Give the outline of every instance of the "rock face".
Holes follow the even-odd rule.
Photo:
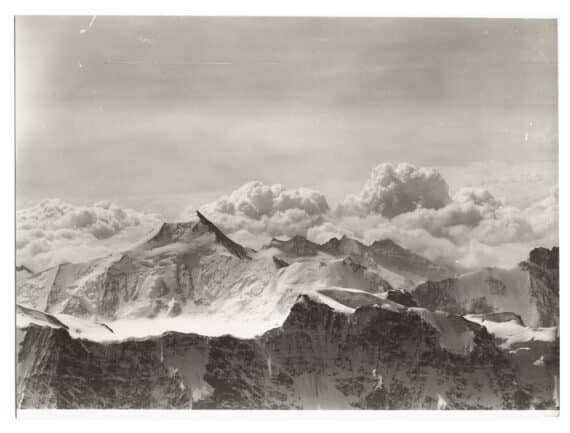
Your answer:
[[[161,363],[157,341],[125,342],[118,345],[108,345],[71,339],[66,330],[32,326],[21,333],[19,337],[17,400],[19,408],[57,408],[62,409],[85,408],[178,408],[191,407],[191,400],[189,392],[183,389],[183,382],[179,372]]]
[[[391,300],[400,304],[407,307],[417,307],[418,305],[416,301],[410,293],[402,290],[389,290],[387,293],[387,299]]]
[[[363,305],[350,312],[339,311],[309,296],[300,296],[282,326],[253,339],[239,339],[229,336],[211,338],[192,334],[168,333],[156,338],[104,344],[70,337],[66,329],[31,325],[19,332],[18,359],[18,404],[20,408],[153,408],[316,409],[362,408],[367,409],[435,409],[443,399],[448,408],[463,409],[506,408],[528,408],[528,402],[518,384],[515,370],[505,355],[494,345],[492,336],[482,327],[459,318],[443,316],[434,321],[426,318],[425,313],[388,303]],[[442,340],[468,334],[471,343],[461,351],[456,344],[451,350],[442,347]],[[454,324],[447,330],[445,323]]]
[[[525,326],[520,317],[512,313],[498,313],[491,314],[467,315],[467,319],[484,326],[493,337],[498,348],[503,351],[517,371],[518,380],[521,387],[521,397],[527,400],[531,407],[536,409],[558,407],[559,401],[558,379],[559,375],[559,335],[556,327],[538,328],[532,328]]]
[[[559,247],[553,247],[552,249],[542,248],[536,248],[531,251],[529,255],[529,262],[546,269],[555,270],[559,269]]]
[[[269,245],[269,247],[278,249],[285,253],[285,254],[290,255],[297,257],[309,257],[316,256],[320,250],[320,246],[308,240],[301,236],[297,235],[290,239],[285,241],[276,239],[272,239]]]
[[[420,284],[414,291],[413,295],[420,305],[429,309],[446,311],[461,315],[486,327],[493,336],[497,347],[503,351],[517,371],[518,379],[521,389],[518,396],[532,407],[538,409],[557,407],[559,403],[558,391],[559,371],[559,338],[558,334],[559,314],[559,289],[558,246],[549,250],[545,248],[536,248],[530,252],[528,260],[521,262],[516,268],[509,270],[490,268],[456,278]]]
[[[241,259],[250,258],[247,249],[236,243],[229,238],[201,213],[197,211],[197,215],[201,223],[205,225],[216,237],[216,241],[222,245],[230,252],[237,257]]]
[[[559,247],[554,247],[550,250],[543,248],[537,248],[532,250],[529,256],[529,260],[521,263],[521,268],[526,270],[529,274],[529,295],[533,299],[537,309],[538,315],[538,323],[542,326],[559,326]]]
[[[275,256],[274,255],[273,260],[277,269],[280,269],[289,266],[289,265],[290,264],[285,261]]]
[[[413,295],[420,305],[430,309],[440,309],[460,315],[466,314],[512,312],[518,314],[527,325],[534,327],[558,326],[559,287],[558,248],[554,247],[551,251],[542,247],[532,250],[527,261],[521,262],[516,268],[508,270],[496,268],[488,268],[455,278],[425,282],[414,288]]]

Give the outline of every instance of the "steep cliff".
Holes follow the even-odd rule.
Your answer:
[[[454,278],[422,283],[414,289],[413,294],[420,305],[430,309],[440,309],[458,314],[513,312],[521,316],[522,320],[530,326],[558,326],[559,289],[558,248],[554,246],[552,250],[541,248],[532,250],[528,259],[512,269],[487,268]]]
[[[493,337],[482,327],[458,317],[405,307],[379,298],[354,308],[324,295],[299,297],[282,326],[253,339],[240,339],[230,336],[212,337],[172,332],[153,338],[104,343],[71,337],[67,329],[30,324],[19,331],[18,360],[18,403],[20,408],[250,408],[275,408],[330,409],[353,408],[382,409],[435,409],[444,402],[446,407],[455,409],[528,408],[528,396],[520,389],[514,367],[493,342]]]
[[[535,248],[530,252],[528,260],[520,264],[521,268],[526,270],[529,274],[529,295],[533,299],[537,309],[539,322],[540,326],[559,326],[559,247],[554,247],[549,250],[545,248]]]

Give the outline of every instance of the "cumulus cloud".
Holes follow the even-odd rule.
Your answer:
[[[329,205],[324,195],[317,191],[306,188],[288,188],[279,184],[267,185],[257,181],[247,183],[229,194],[220,198],[215,201],[200,208],[200,210],[213,219],[226,232],[234,234],[234,240],[246,242],[249,246],[259,247],[272,237],[287,236],[293,236],[297,234],[305,234],[309,228],[322,223],[329,210]],[[193,216],[194,208],[184,211],[183,218],[189,218]]]
[[[419,208],[438,209],[446,205],[450,201],[448,185],[439,172],[432,168],[416,167],[407,163],[402,163],[395,165],[388,163],[383,163],[374,168],[359,195],[349,196],[337,209],[338,215],[357,215],[378,214],[390,218],[406,212],[411,212]]]
[[[404,246],[432,260],[442,263],[467,268],[486,266],[510,267],[526,257],[531,248],[541,245],[550,246],[558,243],[558,203],[555,193],[526,209],[505,205],[485,189],[465,188],[458,191],[447,205],[438,209],[419,208],[411,212],[407,212],[390,219],[377,214],[342,216],[310,229],[307,236],[320,243],[330,236],[352,236],[369,243],[382,238],[390,238]]]
[[[447,238],[457,243],[465,243],[475,239],[489,245],[496,245],[511,242],[529,241],[535,237],[535,233],[524,212],[512,206],[505,206],[486,190],[479,189],[465,188],[455,194],[452,202],[446,206],[437,210],[429,209],[419,209],[414,212],[400,215],[395,220],[395,224],[409,229],[420,228],[424,229],[434,236]]]
[[[125,247],[137,240],[159,223],[159,216],[121,208],[108,201],[102,201],[89,206],[76,206],[57,199],[49,199],[41,202],[35,206],[17,211],[16,216],[16,259],[18,264],[24,264],[37,271],[64,262],[79,262],[112,252],[118,248]]]
[[[558,243],[558,200],[556,191],[523,209],[505,203],[484,188],[461,188],[450,197],[448,184],[436,170],[404,164],[381,164],[373,170],[360,194],[347,197],[331,211],[324,195],[317,191],[287,188],[281,185],[265,185],[259,182],[252,182],[202,208],[218,224],[237,241],[256,248],[266,244],[271,237],[289,237],[299,234],[320,243],[345,235],[369,243],[381,239],[388,238],[436,262],[468,268],[483,266],[512,266],[526,257],[530,249],[539,245],[551,246]]]
[[[484,266],[512,266],[526,257],[531,247],[558,245],[558,189],[519,207],[504,202],[485,188],[462,187],[450,196],[447,182],[437,171],[408,164],[380,164],[372,172],[360,193],[346,198],[332,210],[323,193],[314,190],[251,182],[199,209],[237,242],[257,249],[267,244],[272,237],[289,237],[301,235],[320,243],[345,235],[362,241],[368,244],[380,239],[389,238],[403,246],[436,262],[468,268]],[[76,206],[57,200],[47,200],[32,208],[17,211],[17,262],[38,269],[66,261],[82,261],[126,247],[142,238],[160,221],[158,217],[119,207],[109,202],[100,202],[90,206]],[[180,217],[185,220],[195,218],[195,207],[190,207]]]
[[[547,237],[554,237],[555,241],[558,242],[557,236],[558,234],[559,219],[558,188],[554,187],[546,197],[535,202],[522,211],[525,217],[537,235]]]
[[[289,189],[280,184],[266,185],[258,181],[254,181],[245,184],[228,195],[224,196],[207,206],[208,210],[231,214],[241,214],[252,219],[260,219],[265,216],[271,217],[291,210],[298,211],[310,216],[321,215],[329,210],[329,206],[324,195],[317,191],[305,188]]]
[[[393,220],[393,224],[403,230],[415,230],[424,231],[427,235],[425,249],[427,255],[434,255],[429,246],[432,238],[434,243],[443,239],[448,240],[454,246],[444,252],[449,258],[466,267],[485,266],[509,266],[526,257],[528,250],[537,244],[549,242],[541,233],[537,232],[529,220],[526,211],[512,206],[505,205],[486,190],[466,188],[457,192],[449,204],[439,209],[419,209],[413,212],[400,215]],[[547,219],[549,215],[542,215],[541,219]]]

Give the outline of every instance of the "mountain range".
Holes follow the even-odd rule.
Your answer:
[[[257,252],[232,241],[212,222],[198,211],[195,221],[163,224],[154,234],[127,250],[83,263],[66,263],[35,273],[20,264],[16,289],[17,309],[17,400],[19,408],[97,408],[370,409],[549,409],[558,407],[559,350],[558,319],[558,248],[536,248],[514,269],[487,268],[466,274],[432,262],[385,238],[367,245],[345,236],[319,245],[299,235],[287,240],[275,239]]]

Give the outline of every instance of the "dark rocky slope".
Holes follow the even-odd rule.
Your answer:
[[[530,397],[521,388],[512,363],[496,346],[485,328],[460,318],[443,317],[457,335],[469,335],[470,347],[463,353],[442,348],[442,339],[449,330],[427,322],[422,312],[388,303],[384,305],[363,305],[350,314],[334,310],[326,304],[302,295],[295,304],[283,326],[254,339],[239,339],[229,336],[209,337],[171,332],[156,338],[103,344],[91,341],[71,338],[66,330],[32,325],[18,331],[18,407],[23,408],[152,408],[316,409],[433,409],[437,408],[472,409],[501,409],[528,408]]]
[[[496,268],[488,268],[456,278],[425,282],[416,287],[413,294],[419,305],[434,310],[444,310],[458,315],[509,312],[517,313],[528,326],[559,326],[559,289],[558,246],[550,250],[543,248],[533,249],[529,255],[529,259],[520,263],[516,268],[508,270]]]
[[[528,260],[520,264],[521,268],[529,272],[529,295],[535,302],[538,313],[540,326],[559,326],[559,247],[554,247],[549,250],[545,248],[535,248],[530,252]]]

